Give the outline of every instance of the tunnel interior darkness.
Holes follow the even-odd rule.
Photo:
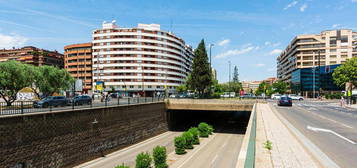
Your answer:
[[[200,111],[196,110],[192,111],[188,110],[167,110],[167,117],[170,131],[185,131],[192,127],[197,127],[200,122],[205,122],[213,126],[215,130],[214,132],[240,134],[244,134],[249,120],[250,115],[251,111]]]

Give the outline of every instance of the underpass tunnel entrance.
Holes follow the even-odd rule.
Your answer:
[[[185,131],[192,127],[197,127],[200,122],[205,122],[213,126],[215,130],[214,132],[240,134],[244,134],[249,120],[250,115],[251,111],[211,111],[189,110],[167,110],[167,117],[170,131]]]

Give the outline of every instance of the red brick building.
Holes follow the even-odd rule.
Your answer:
[[[4,62],[10,60],[14,60],[37,66],[45,65],[49,65],[58,67],[63,68],[64,66],[64,60],[63,62],[64,56],[60,53],[56,51],[52,51],[41,49],[31,46],[26,46],[21,48],[5,49],[0,49],[0,62]]]

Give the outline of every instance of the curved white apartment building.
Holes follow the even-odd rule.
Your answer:
[[[105,90],[115,90],[129,95],[138,94],[149,96],[158,92],[163,92],[167,90],[169,92],[174,92],[177,86],[183,84],[186,78],[191,71],[193,56],[193,52],[191,47],[185,44],[184,40],[177,37],[172,33],[160,30],[160,25],[154,24],[138,24],[138,28],[122,28],[116,25],[114,21],[110,23],[103,22],[101,29],[94,30],[92,35],[93,63],[93,84],[95,89],[96,82],[100,81],[104,82]]]

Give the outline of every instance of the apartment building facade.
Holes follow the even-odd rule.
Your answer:
[[[104,83],[104,90],[112,90],[131,95],[133,94],[138,95],[147,96],[155,94],[163,94],[163,92],[174,92],[177,86],[183,84],[186,78],[191,71],[193,56],[193,51],[191,47],[185,44],[184,40],[169,32],[160,30],[160,25],[154,24],[139,24],[134,28],[123,28],[116,25],[115,21],[108,23],[104,22],[101,28],[93,31],[92,37],[93,37],[92,45],[93,53],[93,86],[100,83]]]
[[[37,66],[46,65],[55,66],[61,68],[63,68],[64,64],[63,59],[63,54],[60,53],[56,51],[51,51],[34,47],[32,46],[27,46],[20,48],[4,49],[0,49],[0,62],[4,62],[10,60],[14,60],[29,64],[31,64]]]
[[[88,91],[92,90],[92,85],[93,87],[92,80],[93,80],[92,75],[92,43],[82,43],[80,44],[76,44],[68,45],[64,47],[64,67],[73,77],[79,81],[83,82],[82,83],[83,92],[88,93]]]
[[[292,72],[300,68],[308,68],[320,66],[342,64],[348,59],[353,57],[357,57],[357,33],[349,29],[342,29],[340,30],[330,30],[324,31],[319,34],[299,35],[295,37],[282,53],[278,56],[277,61],[277,75],[278,79],[290,83],[292,76]]]

